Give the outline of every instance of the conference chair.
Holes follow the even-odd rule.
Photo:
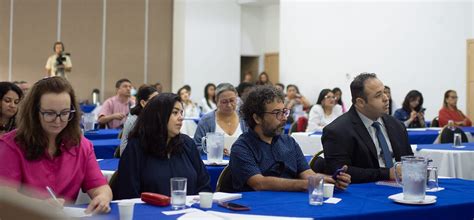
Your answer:
[[[431,123],[430,127],[439,127],[439,117],[435,117],[435,119],[434,117]]]
[[[317,173],[324,173],[325,169],[325,160],[321,155],[324,153],[322,149],[321,151],[317,152],[310,161],[309,165],[312,170]]]
[[[445,127],[442,131],[440,135],[440,143],[453,143],[454,135],[456,133],[460,133],[462,142],[468,142],[468,140],[467,136],[463,130],[461,128],[457,127],[453,130],[448,128],[449,127]]]
[[[216,190],[216,192],[230,192],[230,193],[234,192],[232,184],[232,176],[231,171],[229,165],[227,165],[223,170],[219,176],[217,183]]]

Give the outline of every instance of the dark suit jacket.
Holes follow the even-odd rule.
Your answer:
[[[362,121],[356,111],[353,105],[348,112],[339,117],[323,129],[322,141],[324,152],[324,156],[326,163],[326,173],[331,174],[337,169],[344,165],[348,165],[348,173],[352,176],[351,181],[355,183],[372,182],[382,180],[389,180],[389,168],[380,168],[377,155],[377,151],[374,143]],[[382,119],[387,130],[394,156],[396,161],[400,161],[400,156],[413,155],[409,142],[406,129],[403,124],[393,117],[389,115],[384,115]]]

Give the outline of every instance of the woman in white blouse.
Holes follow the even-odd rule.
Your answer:
[[[316,104],[311,109],[309,115],[308,124],[306,132],[310,132],[321,131],[323,127],[329,124],[343,113],[341,106],[336,104],[334,93],[329,89],[323,89],[320,93]]]
[[[190,99],[191,92],[191,88],[187,85],[184,86],[178,90],[177,94],[179,95],[184,107],[184,120],[181,129],[181,133],[191,136],[195,133],[197,126],[196,122],[194,120],[199,118],[200,114],[200,110],[198,106]]]
[[[205,87],[204,92],[204,96],[205,96],[201,101],[201,105],[202,113],[205,114],[214,110],[217,108],[215,100],[215,94],[216,86],[212,83],[208,83]]]

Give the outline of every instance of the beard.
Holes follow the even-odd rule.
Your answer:
[[[285,125],[284,123],[280,123],[280,124],[274,127],[273,127],[265,122],[264,122],[262,127],[262,131],[265,136],[270,137],[274,137],[281,134],[283,130],[284,125]]]

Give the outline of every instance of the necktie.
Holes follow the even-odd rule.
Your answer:
[[[392,155],[390,151],[386,140],[381,130],[381,125],[379,122],[375,122],[371,125],[376,129],[376,134],[378,141],[380,149],[381,148],[382,152],[383,160],[384,158],[386,168],[390,168],[393,167]]]

